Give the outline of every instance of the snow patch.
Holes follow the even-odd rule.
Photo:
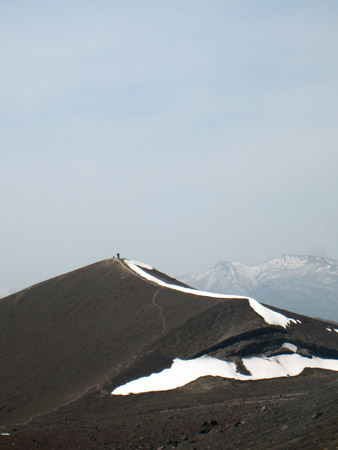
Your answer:
[[[295,353],[291,355],[279,355],[271,358],[265,357],[254,357],[243,360],[244,363],[247,368],[252,374],[252,379],[265,379],[299,375],[305,368],[314,368],[338,371],[338,360],[329,359],[325,359],[313,356],[310,358],[305,357]]]
[[[0,433],[1,436],[10,436],[10,433],[6,432],[2,433]]]
[[[326,328],[327,331],[332,332],[332,329],[330,328]]]
[[[329,370],[338,371],[338,360],[332,360],[315,357],[309,358],[296,354],[290,355],[280,355],[272,357],[253,357],[243,359],[243,363],[252,375],[244,375],[237,372],[235,363],[221,360],[213,357],[205,356],[191,360],[185,360],[175,359],[171,367],[160,372],[130,382],[115,389],[111,395],[122,395],[135,394],[156,391],[164,391],[178,388],[187,384],[203,376],[216,376],[244,381],[276,378],[299,375],[306,368],[317,368]]]
[[[183,386],[188,383],[195,380],[200,377],[209,375],[214,376],[223,376],[229,378],[234,378],[236,374],[236,364],[232,362],[226,362],[206,356],[203,356],[197,359],[189,360],[174,359],[171,368],[165,369],[159,373],[155,373],[149,376],[138,379],[117,388],[111,393],[114,395],[127,395],[131,393],[137,393],[155,391],[161,391],[173,389]]]
[[[295,353],[297,350],[297,346],[293,344],[289,343],[284,343],[282,346],[282,348],[286,348]]]
[[[131,263],[133,265],[138,266],[145,269],[150,270],[154,270],[152,269],[154,268],[149,265],[145,263],[133,260],[125,260],[125,262],[129,265],[128,263]]]
[[[298,320],[289,318],[262,305],[258,302],[250,297],[231,295],[218,294],[205,291],[201,291],[194,289],[167,283],[145,272],[142,268],[147,268],[151,267],[143,263],[137,263],[133,261],[125,259],[124,261],[128,266],[132,270],[142,277],[158,285],[171,289],[190,294],[212,298],[229,299],[241,299],[248,300],[251,308],[265,320],[265,322],[271,325],[277,325],[286,328],[291,323],[302,323]]]
[[[271,325],[277,325],[281,326],[285,328],[291,323],[293,323],[297,324],[298,322],[294,319],[288,318],[285,316],[277,312],[273,311],[266,307],[261,304],[255,300],[250,298],[249,300],[250,306],[254,309],[256,313],[260,315],[265,321],[266,322]]]
[[[338,329],[334,329],[334,331],[338,333]]]

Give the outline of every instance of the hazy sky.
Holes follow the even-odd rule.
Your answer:
[[[338,2],[325,0],[248,0],[54,1],[13,1],[0,3],[0,215],[0,288],[23,288],[31,284],[111,256],[118,251],[124,256],[147,262],[174,276],[210,266],[221,260],[238,260],[248,263],[257,263],[282,253],[316,254],[338,258]]]

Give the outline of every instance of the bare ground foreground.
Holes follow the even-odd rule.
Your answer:
[[[214,377],[204,377],[176,390],[125,396],[113,396],[109,393],[119,385],[170,366],[174,358],[188,359],[204,354],[239,362],[243,356],[263,354],[274,355],[281,351],[281,343],[289,342],[297,346],[301,354],[338,359],[338,333],[326,331],[331,324],[288,312],[284,314],[303,322],[284,328],[268,324],[248,306],[248,300],[203,298],[160,287],[139,277],[120,260],[106,260],[33,286],[0,301],[0,449],[163,449],[338,449],[338,372],[310,369],[295,377],[243,382]],[[153,271],[154,275],[170,282],[166,275]]]

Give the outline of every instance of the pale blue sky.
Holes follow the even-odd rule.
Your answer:
[[[0,4],[0,193],[1,211],[0,288],[14,287],[18,289],[50,277],[111,256],[118,251],[124,256],[145,261],[175,276],[209,266],[220,260],[238,260],[248,263],[257,263],[281,253],[315,253],[338,258],[338,147],[338,3],[334,1],[243,1],[172,0],[168,1],[13,1]]]

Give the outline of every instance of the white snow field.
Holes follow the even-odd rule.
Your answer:
[[[125,259],[124,261],[128,266],[132,270],[143,278],[156,284],[167,288],[182,292],[199,296],[214,298],[233,299],[241,299],[248,300],[251,307],[254,311],[264,319],[267,324],[280,326],[286,328],[291,323],[297,324],[302,322],[300,320],[292,319],[287,317],[264,306],[257,301],[249,297],[242,296],[218,294],[205,291],[201,291],[194,289],[176,285],[167,283],[145,272],[142,268],[152,270],[152,267],[147,264]]]
[[[252,375],[244,375],[237,372],[235,363],[221,360],[208,356],[204,356],[191,360],[185,360],[175,359],[171,367],[160,372],[130,382],[115,389],[111,395],[123,395],[136,394],[148,392],[172,390],[185,385],[203,376],[216,376],[244,381],[276,378],[299,375],[306,368],[317,368],[338,371],[338,360],[326,359],[315,357],[309,358],[296,354],[287,354],[271,357],[253,357],[243,359],[243,363]]]

